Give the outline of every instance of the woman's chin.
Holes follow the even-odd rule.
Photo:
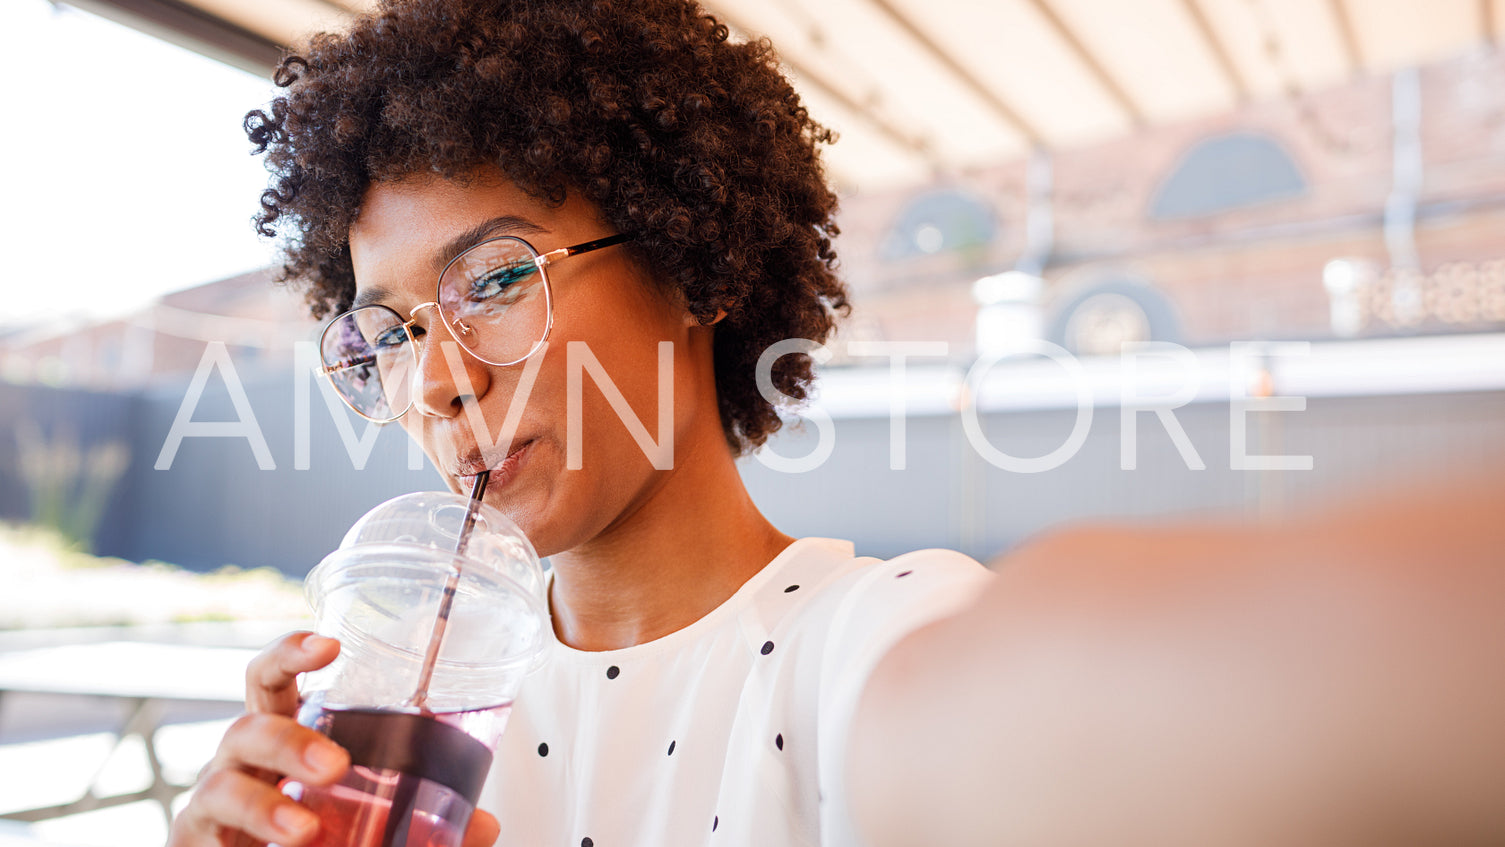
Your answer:
[[[493,504],[523,532],[541,559],[550,556],[569,548],[561,544],[558,532],[546,515],[539,510],[520,503],[504,500]]]

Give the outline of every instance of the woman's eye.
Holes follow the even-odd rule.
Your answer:
[[[487,300],[498,296],[515,284],[527,280],[536,273],[536,265],[529,261],[519,261],[492,269],[471,281],[470,300]]]
[[[398,347],[407,341],[407,335],[400,325],[386,330],[376,335],[372,342],[373,347],[379,350],[388,350]]]

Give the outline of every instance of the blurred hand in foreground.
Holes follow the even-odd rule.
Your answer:
[[[1505,467],[1488,475],[1435,482],[1282,525],[1078,530],[1045,536],[997,563],[998,577],[972,609],[913,634],[886,656],[868,686],[853,731],[849,768],[853,813],[875,847],[922,845],[1101,845],[1156,847],[1462,845],[1505,843],[1505,525]]]

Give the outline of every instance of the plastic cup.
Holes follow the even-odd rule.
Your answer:
[[[307,575],[305,593],[315,613],[315,631],[341,641],[341,653],[330,666],[305,675],[299,721],[324,733],[351,752],[352,766],[340,782],[324,788],[286,781],[282,790],[311,808],[321,819],[320,847],[459,847],[522,679],[542,661],[547,623],[543,568],[523,533],[497,509],[481,503],[462,559],[454,553],[469,501],[450,493],[424,492],[397,497],[373,509],[353,525],[340,546]],[[414,699],[445,588],[458,567],[459,576],[443,640],[424,700]]]

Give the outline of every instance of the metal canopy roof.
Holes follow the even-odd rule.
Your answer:
[[[1418,64],[1470,49],[1491,48],[1505,33],[1505,0],[818,0],[706,0],[706,5],[741,37],[765,35],[771,38],[813,114],[842,135],[827,157],[830,172],[846,191],[891,188],[1021,156],[1031,150],[1081,145],[1150,124],[1229,110],[1246,101],[1292,95],[1333,85],[1350,77]],[[373,5],[372,0],[64,0],[258,73],[267,73],[283,47],[321,29],[338,28],[349,15]]]

